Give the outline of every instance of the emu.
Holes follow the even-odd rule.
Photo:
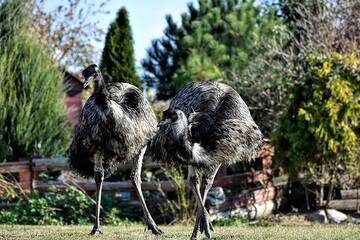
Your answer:
[[[207,238],[211,238],[212,225],[205,204],[207,194],[212,185],[216,174],[221,165],[228,165],[240,161],[247,161],[253,157],[262,142],[262,134],[250,114],[248,107],[237,92],[231,87],[221,83],[202,81],[186,86],[173,98],[168,109],[163,114],[163,119],[159,124],[159,128],[150,145],[153,158],[168,163],[189,165],[189,180],[197,202],[197,214],[195,226],[192,234],[191,239],[198,239],[201,233],[205,233]],[[200,176],[204,177],[204,181],[201,188]]]
[[[157,226],[147,208],[141,189],[141,172],[143,157],[149,141],[155,134],[157,123],[156,117],[152,110],[150,105],[138,88],[126,83],[119,83],[105,84],[104,80],[98,67],[94,63],[81,72],[85,78],[84,87],[88,85],[90,81],[94,81],[94,91],[85,104],[81,114],[79,123],[75,131],[73,139],[69,149],[70,166],[80,174],[86,177],[94,176],[96,187],[96,219],[92,230],[90,234],[94,235],[100,233],[100,209],[103,180],[114,172],[120,164],[129,161],[133,161],[133,165],[131,178],[138,196],[141,202],[145,217],[146,225],[145,230],[151,230],[153,234],[161,234],[162,232]]]

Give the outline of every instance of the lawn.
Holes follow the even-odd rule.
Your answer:
[[[86,240],[95,239],[103,240],[122,239],[189,239],[192,228],[190,225],[186,226],[181,225],[171,226],[160,226],[165,233],[160,237],[155,237],[148,233],[143,232],[144,227],[140,225],[122,226],[115,227],[113,226],[106,226],[102,228],[104,234],[97,236],[88,236],[91,226],[35,226],[13,225],[0,225],[0,239],[13,240],[53,240],[58,239],[73,240],[82,239]],[[254,226],[244,225],[235,227],[216,227],[216,231],[215,235],[216,239],[263,240],[308,240],[312,239],[319,240],[323,239],[330,240],[360,240],[360,227],[343,225],[338,226],[334,225],[291,226]]]

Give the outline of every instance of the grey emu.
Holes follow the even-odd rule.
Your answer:
[[[247,106],[238,93],[233,89],[225,84],[205,81],[195,83],[187,86],[180,91],[171,101],[169,109],[163,113],[163,119],[159,124],[158,130],[152,141],[150,146],[153,157],[155,159],[169,163],[188,165],[190,170],[190,182],[197,201],[198,208],[196,222],[191,238],[198,239],[199,235],[204,232],[207,237],[211,239],[211,231],[213,231],[213,227],[210,221],[209,215],[204,205],[207,194],[211,187],[219,167],[223,164],[227,165],[232,164],[238,161],[247,161],[253,157],[260,146],[262,142],[262,134],[258,127],[252,118]],[[202,192],[201,191],[200,175],[204,177]]]
[[[131,178],[143,208],[146,224],[146,229],[150,229],[155,234],[163,233],[157,226],[147,208],[141,189],[141,170],[143,157],[149,140],[154,136],[156,129],[157,121],[149,103],[144,97],[141,91],[132,85],[125,83],[121,83],[105,84],[100,71],[96,65],[92,64],[86,68],[83,72],[85,78],[84,87],[92,80],[94,81],[94,92],[87,101],[83,109],[80,117],[80,121],[76,129],[69,151],[70,164],[72,168],[82,175],[86,177],[94,176],[96,184],[96,219],[91,234],[101,233],[99,217],[100,217],[101,196],[103,180],[114,172],[120,164],[129,161],[133,161],[133,166]]]

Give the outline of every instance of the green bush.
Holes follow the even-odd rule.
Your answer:
[[[92,217],[95,211],[95,205],[86,194],[73,187],[69,187],[62,191],[56,191],[48,193],[48,196],[40,197],[35,195],[31,195],[26,198],[21,198],[18,202],[15,208],[8,210],[0,210],[0,224],[19,224],[42,225],[92,224],[93,220]],[[101,220],[103,224],[114,225],[126,225],[135,224],[142,221],[143,217],[143,213],[140,205],[131,204],[127,202],[123,202],[109,194],[104,194],[102,204],[103,208],[101,212]]]
[[[0,223],[3,224],[16,224],[17,222],[18,215],[17,214],[15,211],[0,211]]]
[[[63,223],[68,224],[81,224],[88,223],[90,219],[89,220],[90,214],[94,212],[94,205],[86,195],[78,190],[72,187],[65,189],[64,193],[54,195],[49,197],[49,201],[52,206],[53,204],[55,208],[61,209],[60,211],[56,211],[58,217]]]
[[[60,224],[61,220],[56,218],[56,213],[54,208],[52,208],[49,200],[45,198],[30,198],[27,202],[23,202],[17,205],[14,213],[17,217],[17,224],[28,224],[35,225],[40,224],[38,225],[46,224],[44,225]]]
[[[70,132],[66,125],[66,117],[63,99],[63,75],[59,67],[53,60],[47,46],[39,42],[35,32],[29,31],[30,17],[26,1],[20,0],[1,1],[0,12],[0,131],[0,161],[17,160],[21,157],[51,156],[64,154],[70,138]]]
[[[156,223],[165,224],[178,222],[185,223],[189,222],[196,216],[196,203],[193,195],[191,189],[187,188],[184,182],[186,174],[185,173],[185,169],[180,169],[172,167],[168,168],[164,168],[154,171],[149,172],[145,171],[143,173],[143,177],[150,181],[173,180],[176,187],[174,191],[168,192],[164,192],[159,184],[157,191],[144,191],[143,194],[149,210]],[[142,222],[144,219],[144,214],[140,203],[138,203],[123,201],[119,198],[113,196],[112,194],[104,193],[102,199],[102,204],[106,216],[112,214],[123,221],[128,220],[132,222]],[[150,173],[149,176],[145,173]]]
[[[215,226],[237,226],[242,225],[246,223],[249,223],[249,218],[239,217],[231,217],[227,218],[217,219],[212,222]]]
[[[104,224],[117,226],[124,225],[131,225],[139,223],[136,221],[130,221],[130,220],[126,218],[125,219],[118,217],[120,216],[120,212],[117,208],[113,207],[115,208],[111,208],[110,212],[105,216],[104,221],[103,219]]]
[[[191,189],[187,188],[185,182],[184,184],[186,173],[184,168],[177,168],[173,166],[169,167],[170,168],[162,169],[166,171],[162,172],[164,179],[172,180],[175,185],[175,190],[170,192],[164,192],[159,184],[157,191],[149,192],[151,191],[145,192],[144,196],[145,196],[149,210],[157,223],[163,223],[167,224],[172,223],[189,223],[196,215],[196,204],[194,196],[192,193]],[[152,180],[155,181],[159,181],[158,177],[154,176]]]
[[[104,209],[105,216],[111,216],[111,215],[115,216],[123,221],[140,222],[143,220],[143,216],[144,216],[141,205],[140,204],[135,204],[130,202],[124,201],[118,198],[113,196],[113,194],[105,193],[104,192],[102,199],[102,205]],[[116,223],[112,225],[117,225]]]
[[[23,199],[19,201],[14,209],[6,211],[2,211],[0,215],[0,223],[25,224],[39,225],[46,224],[82,224],[91,223],[90,218],[91,214],[94,210],[94,205],[87,196],[75,188],[69,187],[63,192],[54,192],[52,195],[45,197],[30,196],[28,200]]]
[[[291,104],[280,116],[277,128],[273,136],[277,152],[277,163],[285,168],[294,178],[299,171],[305,171],[307,183],[316,183],[322,186],[328,184],[332,186],[340,181],[339,177],[344,172],[355,179],[359,175],[360,165],[359,127],[360,113],[360,70],[359,66],[360,61],[355,54],[345,56],[335,53],[328,56],[310,54],[307,61],[308,69],[303,79],[299,79],[300,84],[293,89],[291,97]],[[323,196],[319,196],[321,202]]]

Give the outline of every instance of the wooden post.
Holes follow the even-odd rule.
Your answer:
[[[31,173],[30,169],[28,170],[23,170],[19,172],[19,176],[20,186],[22,187],[23,191],[28,193],[32,191],[32,182]]]
[[[258,152],[258,157],[262,159],[263,170],[264,174],[268,175],[268,180],[267,178],[264,182],[264,184],[266,187],[270,187],[272,186],[271,179],[272,176],[269,176],[270,171],[271,173],[272,165],[272,159],[274,155],[275,151],[274,146],[270,145],[269,143],[265,143]]]
[[[216,179],[220,179],[225,176],[227,176],[227,166],[223,165],[219,168],[219,169],[215,178]]]
[[[131,190],[130,193],[130,200],[133,201],[139,201],[138,196],[136,192],[137,191]]]
[[[29,160],[19,159],[22,161],[13,162],[1,163],[0,166],[0,174],[7,174],[18,173],[19,175],[19,183],[25,192],[30,192],[32,189],[32,176],[31,169],[29,165]]]

